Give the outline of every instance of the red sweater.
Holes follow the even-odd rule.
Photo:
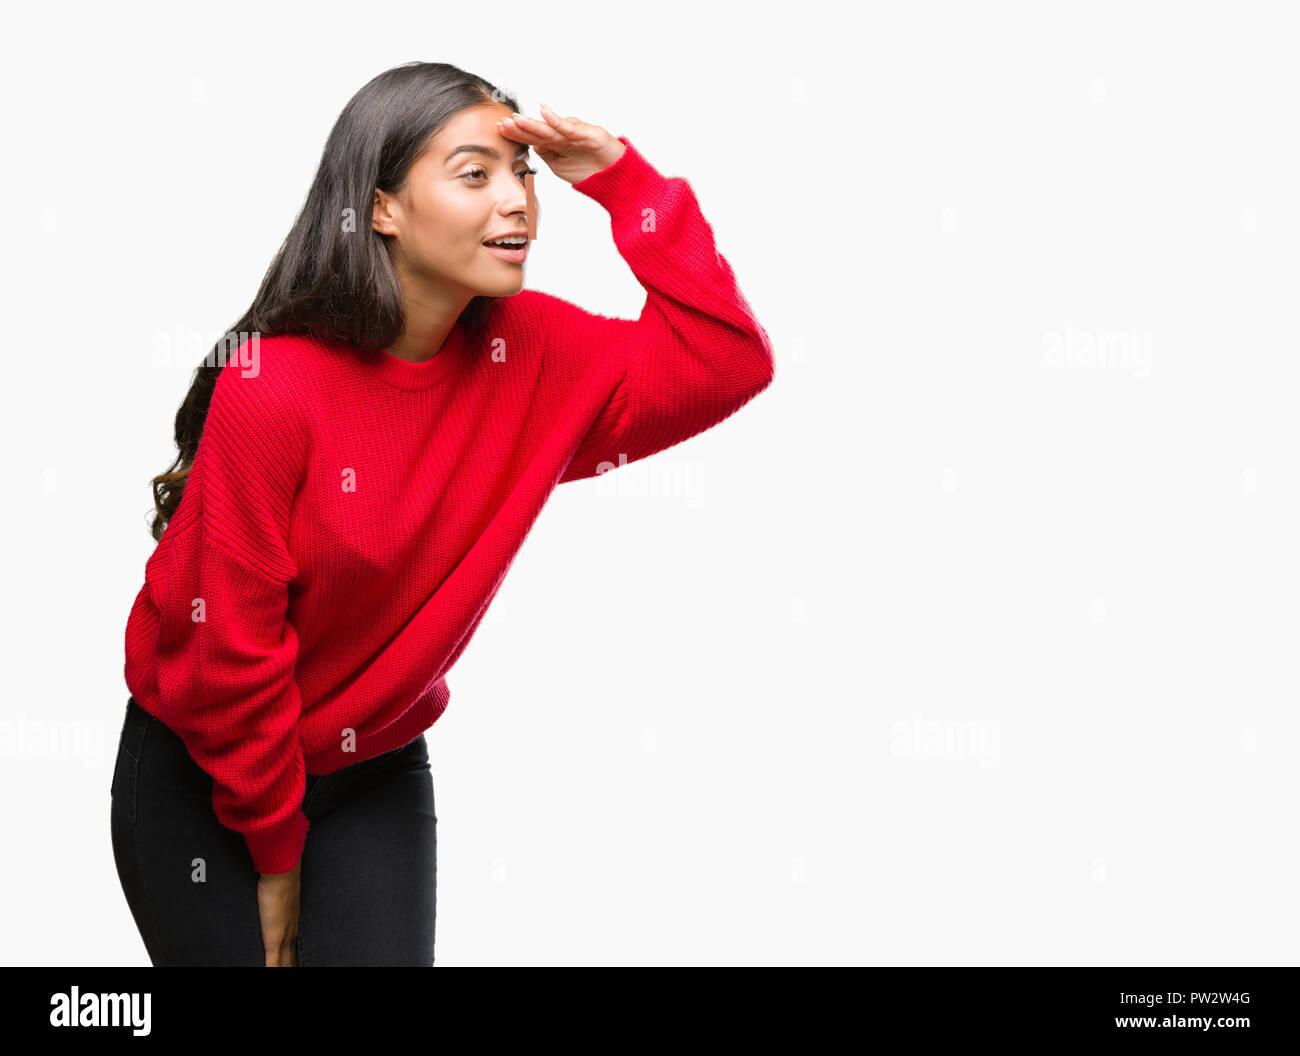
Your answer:
[[[183,499],[149,560],[125,632],[125,682],[138,703],[181,737],[194,761],[213,778],[213,807],[222,824],[243,834],[258,872],[285,873],[299,861],[309,824],[301,808],[307,773],[323,774],[402,746],[431,726],[449,702],[445,675],[469,642],[546,499],[559,483],[586,478],[680,443],[730,416],[770,383],[774,369],[770,341],[742,295],[686,180],[661,176],[624,137],[619,161],[572,186],[609,211],[615,245],[649,295],[638,320],[606,318],[537,290],[498,300],[483,336],[475,340],[458,323],[437,355],[422,364],[298,336],[248,337],[220,372]]]

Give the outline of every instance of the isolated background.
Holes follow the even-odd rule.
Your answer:
[[[0,419],[10,457],[0,782],[7,964],[147,964],[112,865],[108,791],[126,697],[122,635],[150,551],[148,481],[173,459],[172,421],[196,363],[245,308],[303,200],[329,129],[348,98],[375,73],[411,59],[454,62],[514,92],[532,116],[541,102],[627,136],[663,174],[687,177],[777,355],[774,385],[732,419],[673,450],[553,494],[472,644],[448,677],[453,702],[428,734],[439,823],[437,962],[453,964],[936,964],[1277,965],[1295,960],[1298,517],[1295,290],[1300,271],[1300,161],[1293,130],[1300,84],[1287,5],[1143,3],[654,4],[652,11],[594,4],[254,4],[49,5],[12,15],[2,41],[7,356]],[[542,169],[542,225],[525,283],[605,314],[636,318],[645,294],[614,248],[605,211]]]

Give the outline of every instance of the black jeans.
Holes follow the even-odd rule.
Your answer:
[[[425,737],[423,733],[403,747],[325,775],[308,775],[303,808],[311,824],[302,857],[300,910],[296,957],[298,966],[432,966],[434,950],[436,889],[436,824],[432,780]],[[180,737],[131,698],[128,702],[111,787],[111,838],[116,867],[127,902],[154,966],[265,966],[256,891],[258,876],[242,834],[222,826],[212,807],[213,780],[193,761]]]

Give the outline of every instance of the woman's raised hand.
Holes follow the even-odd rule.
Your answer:
[[[497,125],[502,135],[517,142],[529,144],[556,176],[572,185],[611,165],[621,157],[627,147],[602,127],[581,121],[575,117],[561,118],[543,103],[540,107],[544,121],[517,114],[501,120]]]

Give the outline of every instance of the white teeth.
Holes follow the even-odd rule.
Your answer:
[[[526,237],[518,236],[511,236],[507,238],[487,243],[490,245],[525,245],[527,241]]]

